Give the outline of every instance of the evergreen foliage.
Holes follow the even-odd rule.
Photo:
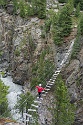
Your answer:
[[[13,0],[14,9],[14,13],[15,15],[19,7],[17,0]]]
[[[58,45],[61,45],[63,43],[63,39],[64,37],[69,35],[71,31],[72,22],[71,17],[72,16],[70,16],[73,10],[73,5],[71,8],[71,2],[67,4],[66,4],[60,12],[61,13],[56,14],[58,15],[55,14],[52,23],[53,21],[53,35],[54,43]]]
[[[69,0],[59,0],[57,1],[61,3],[65,3]]]
[[[71,58],[77,58],[78,56],[78,54],[80,50],[82,45],[81,41],[81,37],[83,34],[83,13],[81,17],[80,18],[80,19],[77,29],[77,36],[74,44],[72,53]]]
[[[78,54],[80,50],[80,46],[81,48],[80,43],[80,37],[78,35],[77,37],[74,44],[72,53],[71,58],[75,58],[73,59],[77,58]]]
[[[51,24],[51,19],[47,19],[45,22],[45,31],[47,34],[50,30]]]
[[[31,96],[30,92],[26,92],[28,93],[22,94],[19,96],[19,99],[17,103],[16,108],[18,108],[20,112],[22,112],[26,109],[30,108],[31,104],[33,103],[33,99],[34,99],[32,95]]]
[[[14,14],[18,13],[20,10],[20,16],[24,18],[28,17],[26,16],[30,16],[37,15],[38,17],[38,18],[42,19],[46,17],[46,0],[28,0],[30,1],[22,0],[18,1],[20,0],[12,0],[12,2],[14,6]],[[3,6],[7,5],[8,3],[8,1],[4,0],[0,0],[0,5]]]
[[[28,93],[21,94],[19,97],[16,107],[17,110],[18,108],[20,113],[21,111],[22,115],[22,117],[24,112],[29,113],[29,112],[28,109],[33,107],[30,105],[34,103],[34,98],[31,94],[30,92],[26,92]],[[30,122],[27,124],[32,125],[30,124],[35,125],[39,125],[37,120],[38,118],[37,119],[38,115],[34,112],[31,113],[30,111],[30,113],[33,117],[33,119],[28,121]],[[26,118],[27,120],[27,115]],[[33,122],[33,120],[34,120],[34,121]]]
[[[39,18],[42,19],[46,17],[46,0],[32,0],[33,11],[36,16],[37,14]]]
[[[56,101],[55,116],[55,125],[69,125],[73,124],[74,120],[74,114],[75,106],[74,105],[70,103],[70,97],[69,97],[67,88],[60,75],[59,75],[56,81],[55,96],[56,94]]]
[[[80,19],[79,26],[80,30],[79,28],[80,32],[80,35],[83,35],[83,14],[82,14]]]
[[[32,2],[31,3],[34,14],[34,15],[38,15],[39,8],[38,5],[38,0],[32,0]]]
[[[5,86],[1,80],[0,81],[0,115],[5,116],[7,115],[8,117],[7,113],[8,114],[8,113],[9,112],[5,113],[8,109],[8,104],[7,97],[6,97],[8,93],[8,88],[10,87]]]
[[[7,1],[5,0],[0,0],[0,5],[3,6],[7,4]]]
[[[61,45],[63,40],[62,35],[61,37],[61,32],[62,28],[60,27],[59,26],[59,21],[58,23],[59,17],[59,12],[56,16],[56,13],[55,13],[52,19],[53,31],[52,29],[54,43],[57,45]]]
[[[21,17],[26,17],[27,13],[27,7],[24,1],[21,0],[19,4],[20,14]]]
[[[83,10],[83,0],[74,0],[74,4],[75,8],[79,3],[80,5],[80,10]]]
[[[38,3],[39,9],[38,16],[41,20],[42,19],[46,17],[46,0],[40,0],[39,5]]]
[[[74,9],[74,0],[68,0],[69,7],[68,8],[71,15]]]
[[[81,16],[80,15],[80,3],[79,3],[76,8],[75,15],[77,17]]]
[[[35,88],[36,84],[37,85],[41,83],[44,87],[46,84],[46,80],[48,80],[52,75],[54,71],[54,66],[52,62],[48,59],[49,60],[45,60],[45,55],[46,57],[47,52],[44,50],[41,54],[37,63],[33,66],[32,71],[32,76],[31,85],[31,89]]]
[[[62,29],[61,33],[63,37],[66,36],[68,36],[70,34],[71,30],[72,21],[70,15],[71,10],[70,12],[71,8],[70,10],[70,4],[68,4],[65,6],[64,7],[61,12],[59,17],[58,24],[59,22],[59,27],[62,27]]]

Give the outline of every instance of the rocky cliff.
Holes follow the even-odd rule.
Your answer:
[[[41,50],[45,49],[46,43],[45,45],[45,40],[41,39],[41,31],[40,26],[43,25],[43,20],[41,20],[36,17],[27,19],[23,19],[18,15],[19,16],[14,16],[10,15],[3,10],[0,10],[0,43],[1,41],[0,47],[0,51],[1,59],[0,57],[1,62],[0,64],[2,69],[11,72],[13,79],[14,77],[14,82],[20,84],[24,84],[24,81],[29,80],[29,79],[31,76],[30,68],[36,61],[41,52]]]
[[[76,114],[75,125],[83,125],[83,48],[82,46],[81,49],[78,55],[77,54],[77,59],[74,59],[70,61],[68,66],[65,67],[65,69],[63,69],[62,74],[63,74],[63,78],[64,78],[70,94],[71,99],[71,103],[72,103],[76,104],[77,110],[76,109]],[[80,41],[81,41],[81,45],[83,46],[83,38],[81,38]]]
[[[70,44],[70,40],[74,38],[76,35],[76,29],[73,29],[72,33],[73,35],[65,40],[65,42],[62,47],[58,47],[54,45],[52,38],[51,40],[51,35],[52,34],[48,33],[44,40],[41,36],[42,33],[41,26],[45,25],[44,24],[44,20],[41,20],[36,17],[30,18],[25,19],[20,17],[19,15],[12,15],[8,14],[5,10],[1,9],[0,10],[0,68],[4,71],[11,74],[14,82],[22,85],[25,84],[26,84],[27,87],[29,85],[25,83],[29,83],[32,75],[31,72],[32,67],[36,62],[38,58],[41,54],[42,50],[47,49],[45,48],[50,47],[50,54],[45,58],[48,58],[54,62],[55,62],[55,69],[57,66],[58,68],[60,63],[64,57],[64,55]],[[71,103],[75,103],[77,107],[76,114],[76,118],[75,125],[83,125],[83,47],[81,47],[81,49],[78,55],[78,58],[74,60],[68,61],[68,65],[62,69],[63,79],[64,79],[69,91],[71,99]],[[81,40],[83,46],[83,38],[79,39]]]

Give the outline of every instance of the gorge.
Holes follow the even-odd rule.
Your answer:
[[[72,25],[70,20],[69,24],[70,26],[71,24],[71,30],[70,34],[66,36],[61,34],[60,34],[62,30],[64,31],[66,23],[64,20],[63,11],[57,12],[66,6],[66,3],[61,5],[58,1],[52,0],[47,0],[46,13],[46,18],[42,18],[42,20],[37,14],[29,16],[26,16],[27,10],[24,16],[22,13],[19,12],[24,12],[25,9],[26,11],[26,5],[29,3],[25,0],[25,4],[21,3],[25,8],[23,11],[20,10],[22,6],[20,5],[20,9],[13,7],[16,6],[12,2],[12,0],[7,0],[8,3],[7,3],[6,7],[0,6],[0,69],[7,74],[9,71],[10,75],[11,76],[7,75],[5,78],[1,77],[1,79],[4,83],[6,85],[10,86],[9,91],[8,97],[9,105],[9,109],[11,110],[14,108],[16,101],[17,103],[17,98],[22,92],[24,86],[25,92],[26,93],[29,91],[35,98],[37,95],[37,93],[34,87],[40,83],[45,87],[47,83],[52,76],[56,70],[61,68],[60,75],[61,75],[64,82],[67,87],[70,98],[70,104],[74,104],[76,107],[75,115],[75,119],[73,125],[83,125],[83,34],[82,30],[79,31],[80,27],[79,20],[80,17],[75,17],[74,12],[74,10],[71,15],[68,16],[72,18]],[[44,112],[47,114],[45,116],[40,114],[39,118],[40,120],[40,125],[45,124],[45,120],[46,116],[48,116],[47,121],[48,125],[55,124],[55,116],[52,111],[55,110],[55,109],[56,104],[54,105],[56,101],[55,95],[54,88],[56,88],[56,80],[55,83],[47,96],[47,98],[44,97],[42,106],[39,107],[42,108],[42,112]],[[15,113],[15,116],[12,118],[19,119],[20,115]],[[62,16],[58,14],[60,14],[61,12],[63,19],[59,18],[56,15]],[[14,123],[17,125],[23,124],[21,123]],[[75,43],[70,43],[75,39]],[[18,9],[17,10],[14,14],[14,9]],[[65,66],[64,64],[63,68],[62,66],[66,60]],[[71,49],[69,50],[70,45],[71,45]],[[70,55],[67,53],[71,52],[71,54]],[[71,19],[69,17],[67,21]],[[64,24],[64,30],[62,27]],[[10,111],[13,113],[15,111]],[[81,14],[82,16],[82,12],[80,12]],[[83,25],[83,21],[82,19],[82,23]],[[67,22],[67,26],[68,26],[68,22]],[[56,36],[52,35],[56,34]],[[56,41],[58,41],[58,45],[57,43]],[[53,110],[50,109],[54,108]],[[31,2],[30,5],[31,7]],[[79,33],[82,32],[81,34]],[[44,120],[41,119],[43,118]]]

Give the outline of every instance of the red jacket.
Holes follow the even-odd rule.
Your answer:
[[[38,86],[35,87],[38,89],[38,92],[43,92],[41,91],[46,90],[42,87]]]

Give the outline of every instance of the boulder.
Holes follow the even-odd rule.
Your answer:
[[[12,4],[7,4],[6,7],[7,13],[12,14],[14,13],[14,5]]]

